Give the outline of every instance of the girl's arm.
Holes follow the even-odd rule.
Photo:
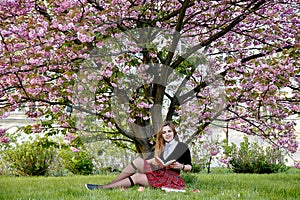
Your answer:
[[[181,170],[187,172],[188,172],[192,170],[192,166],[188,164],[184,165],[183,163],[182,166]]]
[[[171,168],[184,171],[186,172],[191,171],[192,167],[190,164],[185,164],[177,162],[176,162],[171,165],[170,166]]]
[[[155,159],[156,158],[152,158],[147,160],[146,160],[149,164],[158,165],[158,164]]]

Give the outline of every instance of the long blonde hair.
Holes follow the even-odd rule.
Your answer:
[[[161,124],[159,129],[157,133],[156,140],[155,148],[154,153],[155,156],[159,156],[163,151],[164,150],[165,142],[162,136],[163,132],[163,130],[162,132],[163,127],[168,126],[170,127],[174,134],[174,140],[175,138],[178,142],[179,141],[176,129],[175,130],[175,125],[171,122],[170,121],[166,121]]]

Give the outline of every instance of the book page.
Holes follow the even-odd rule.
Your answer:
[[[175,162],[177,161],[175,160],[171,160],[165,163],[165,162],[158,157],[155,157],[156,162],[163,168],[164,167],[166,167],[170,165]]]

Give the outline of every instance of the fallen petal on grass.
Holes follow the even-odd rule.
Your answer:
[[[198,189],[194,189],[193,192],[195,193],[199,193],[201,191]]]
[[[121,187],[121,191],[123,191],[127,189],[125,187]]]

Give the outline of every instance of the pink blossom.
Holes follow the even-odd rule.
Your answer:
[[[112,122],[108,122],[108,127],[113,129],[114,127],[115,129],[115,126]]]
[[[51,109],[52,112],[55,113],[59,112],[60,110],[61,109],[57,106],[53,106]]]
[[[28,34],[29,38],[29,39],[33,39],[36,38],[37,35],[35,30],[33,29],[31,29]]]
[[[66,134],[64,137],[65,140],[70,141],[74,140],[77,136],[72,134]]]
[[[230,161],[231,160],[233,159],[230,157],[224,158],[226,157],[221,157],[219,160],[221,163],[228,164]]]
[[[115,115],[111,112],[107,112],[103,114],[106,116],[104,117],[111,118],[115,118]]]
[[[203,148],[206,149],[210,148],[209,147],[209,145],[210,144],[207,143],[203,144]]]
[[[0,143],[9,143],[11,141],[10,138],[6,137],[7,136],[4,136],[0,137]]]
[[[85,43],[83,42],[89,42],[93,41],[94,37],[95,36],[89,36],[80,32],[77,33],[77,37],[81,42]]]
[[[0,128],[0,137],[5,135],[5,134],[7,130],[7,129]]]
[[[299,161],[297,162],[294,163],[295,168],[300,169],[300,162]]]
[[[65,122],[61,124],[61,127],[67,128],[71,126],[70,125],[68,122]]]
[[[218,154],[219,153],[219,149],[215,146],[212,146],[210,149],[210,156],[214,156]]]
[[[40,124],[36,124],[32,125],[32,132],[34,133],[38,133],[42,132],[42,125]]]
[[[118,87],[116,83],[111,82],[111,84],[110,82],[111,86],[117,88]]]
[[[145,116],[144,115],[143,120],[149,120],[151,118],[149,116]]]
[[[80,152],[81,150],[80,146],[79,148],[71,147],[70,148],[72,152]]]
[[[201,135],[197,135],[196,138],[201,140],[203,136]]]
[[[128,121],[130,123],[134,123],[135,121],[135,119],[129,118]]]
[[[143,108],[147,108],[147,109],[152,107],[153,105],[148,103],[142,102],[141,102],[137,104],[137,107]]]
[[[103,74],[103,76],[107,77],[111,77],[112,75],[112,71],[110,70],[105,70]]]

